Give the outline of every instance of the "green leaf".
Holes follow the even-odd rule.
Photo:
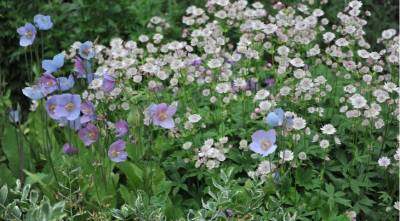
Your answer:
[[[128,183],[129,186],[134,189],[138,188],[143,182],[143,170],[133,163],[131,162],[125,162],[117,164],[117,166],[123,173],[127,177]]]
[[[16,204],[12,209],[11,212],[13,215],[13,216],[17,217],[21,217],[22,213],[20,209]]]
[[[4,204],[6,201],[8,193],[8,189],[7,185],[4,185],[0,190],[0,204],[4,205]]]
[[[30,193],[29,200],[32,204],[36,204],[36,203],[38,200],[39,196],[39,192],[36,190],[32,190]]]

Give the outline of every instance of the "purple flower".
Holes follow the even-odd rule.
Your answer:
[[[99,131],[97,127],[93,124],[92,123],[88,123],[85,127],[81,128],[78,133],[80,138],[86,146],[88,146],[97,141],[99,137]]]
[[[191,64],[193,66],[199,66],[202,62],[201,58],[198,58],[198,57],[194,59]]]
[[[65,118],[70,121],[77,120],[75,119],[79,118],[80,112],[81,100],[80,95],[72,94],[63,94],[59,95],[55,95],[50,97],[46,103],[46,109],[49,115],[52,119],[59,120],[63,118]]]
[[[85,76],[85,69],[84,62],[81,58],[77,56],[74,60],[74,70],[77,74],[77,78],[84,78]]]
[[[256,92],[258,87],[257,84],[258,83],[254,80],[252,79],[248,79],[250,80],[247,80],[247,89],[253,92]]]
[[[73,88],[75,82],[73,76],[74,75],[69,75],[69,77],[68,78],[64,77],[61,77],[57,78],[57,82],[60,90],[62,91],[66,91],[72,88]]]
[[[48,30],[52,28],[53,24],[50,16],[40,15],[42,14],[38,14],[34,16],[34,22],[36,26],[37,26],[39,30]]]
[[[56,120],[60,119],[60,118],[57,111],[56,110],[58,106],[60,101],[59,100],[58,95],[53,96],[49,97],[46,103],[45,107],[47,112],[50,117],[51,118]]]
[[[276,81],[272,78],[269,78],[264,81],[264,82],[268,88],[269,87],[272,86],[275,82]]]
[[[81,111],[83,115],[80,118],[80,123],[83,124],[92,121],[96,119],[95,109],[93,104],[89,101],[88,101],[81,104]]]
[[[82,44],[81,45],[79,49],[79,55],[84,59],[89,60],[95,56],[95,53],[93,47],[93,43],[91,41],[87,41]]]
[[[72,144],[66,143],[63,146],[63,152],[67,155],[74,155],[79,153],[79,149],[75,147]]]
[[[103,79],[103,83],[102,87],[103,91],[107,92],[111,92],[114,89],[115,85],[115,81],[114,77],[106,73],[105,75],[104,73]]]
[[[64,55],[62,52],[54,56],[52,60],[47,60],[47,59],[42,61],[42,68],[47,71],[45,72],[49,74],[50,74],[55,72],[61,68],[64,64]]]
[[[39,79],[39,85],[41,89],[44,93],[46,95],[50,94],[58,89],[57,80],[54,76],[49,73],[44,73]]]
[[[276,140],[276,134],[275,130],[272,129],[268,131],[260,130],[256,131],[252,136],[252,143],[250,144],[250,148],[252,151],[262,155],[263,156],[267,156],[275,151],[277,147],[275,144]]]
[[[66,119],[71,121],[76,119],[79,118],[81,105],[81,99],[80,95],[74,94],[60,94],[62,95],[57,95],[59,100],[59,108],[56,108],[56,110],[61,117],[65,117]]]
[[[17,31],[17,32],[20,36],[20,43],[19,41],[20,46],[21,46],[25,47],[33,44],[36,34],[36,29],[31,23],[27,23],[23,26],[18,28]]]
[[[126,121],[120,120],[122,121],[119,121],[114,124],[116,132],[116,136],[119,137],[123,136],[128,133],[129,127],[128,128],[128,123]]]
[[[126,161],[127,157],[128,156],[126,151],[125,150],[126,142],[122,140],[118,140],[116,141],[110,145],[108,152],[108,157],[109,155],[110,160],[118,163],[121,162]]]
[[[37,85],[33,85],[32,87],[24,87],[26,88],[22,89],[22,93],[29,98],[33,100],[38,100],[44,97],[45,95],[41,88]]]
[[[155,125],[157,125],[167,129],[173,128],[175,125],[175,123],[172,117],[176,112],[177,108],[173,105],[168,105],[164,103],[160,103],[162,104],[152,104],[147,108],[146,112],[149,117],[150,117],[151,122]]]

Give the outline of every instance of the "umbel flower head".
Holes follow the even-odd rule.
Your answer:
[[[17,31],[17,32],[20,36],[20,43],[19,41],[20,46],[26,47],[27,46],[32,45],[35,39],[36,35],[36,29],[31,23],[27,23],[23,26],[18,28]]]
[[[276,133],[274,129],[272,129],[268,131],[260,130],[256,131],[252,136],[252,142],[250,145],[250,150],[257,153],[262,155],[263,156],[267,156],[275,151],[277,147],[277,145],[275,145],[276,139]]]
[[[157,125],[167,129],[172,129],[175,125],[175,123],[172,117],[176,112],[177,109],[175,105],[168,105],[164,103],[160,103],[162,104],[152,104],[146,109],[146,113],[150,118],[151,122],[155,125]]]
[[[118,163],[126,160],[128,155],[126,151],[125,150],[126,142],[122,140],[118,140],[116,141],[110,145],[108,152],[108,155],[110,159],[111,160]]]

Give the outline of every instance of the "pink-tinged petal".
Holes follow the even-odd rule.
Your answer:
[[[171,118],[169,118],[165,120],[160,122],[160,126],[164,128],[169,129],[173,128],[175,125],[174,120]]]
[[[252,141],[258,143],[261,141],[266,139],[267,133],[266,131],[262,130],[258,130],[252,134]]]

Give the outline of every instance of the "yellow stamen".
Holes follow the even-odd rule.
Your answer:
[[[70,112],[74,109],[75,105],[71,102],[65,105],[66,110]]]

